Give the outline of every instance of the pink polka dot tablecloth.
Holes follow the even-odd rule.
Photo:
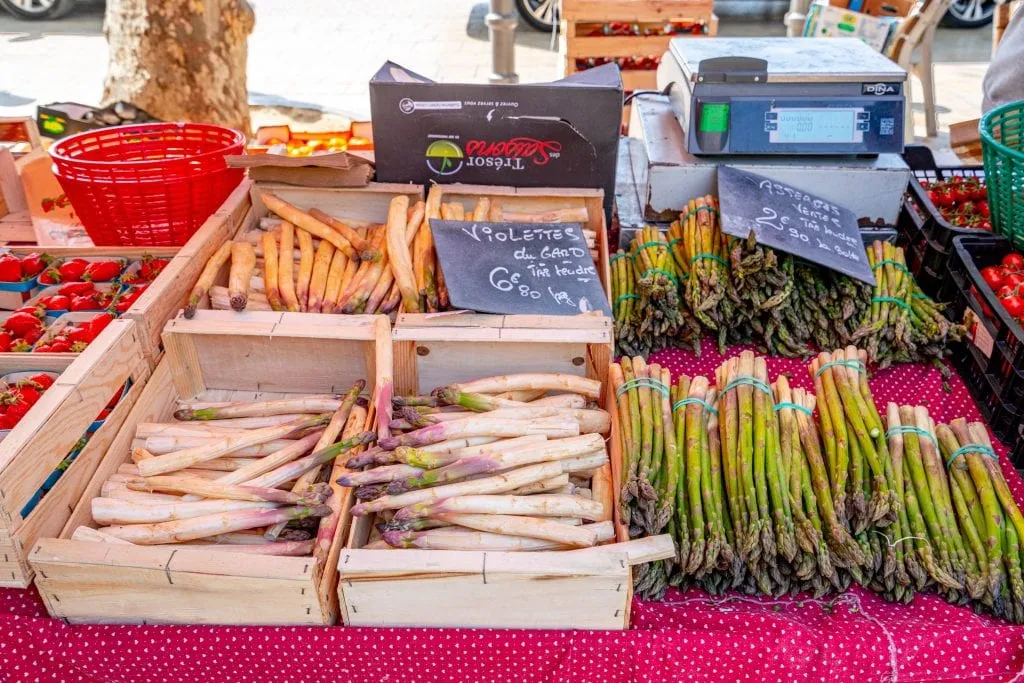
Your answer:
[[[357,628],[128,626],[71,626],[48,618],[36,591],[0,590],[0,681],[137,682],[141,683],[242,681],[372,683],[468,681],[474,683],[511,683],[629,681],[1024,681],[1024,628],[982,616],[929,595],[918,595],[911,605],[892,605],[856,587],[845,594],[820,600],[752,598],[735,594],[713,598],[699,591],[670,591],[662,604],[633,600],[632,628],[626,632]],[[964,385],[955,377],[951,379],[952,394],[942,391],[940,374],[931,367],[913,366],[880,371],[871,380],[876,400],[882,406],[889,400],[926,405],[937,422],[960,416],[980,419]],[[710,374],[722,358],[707,348],[702,358],[674,350],[651,358],[677,373]],[[789,373],[795,385],[810,387],[804,362],[770,358],[769,374]],[[1024,484],[1003,457],[1003,468],[1017,499],[1024,500]]]

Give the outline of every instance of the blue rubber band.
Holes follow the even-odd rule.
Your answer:
[[[887,440],[896,435],[915,434],[920,437],[928,437],[936,446],[938,445],[934,436],[930,431],[916,426],[906,425],[894,425],[887,430],[885,434]]]
[[[740,376],[727,384],[720,392],[720,396],[725,394],[731,390],[740,386],[751,386],[764,392],[771,396],[771,390],[769,385],[763,381],[751,376]]]
[[[809,416],[813,416],[813,410],[805,406],[790,402],[781,402],[774,405],[774,410],[777,412],[783,409],[793,409],[803,413]]]
[[[979,444],[969,444],[954,451],[949,457],[946,464],[948,470],[957,458],[968,453],[977,453],[989,457],[998,462],[998,457],[992,448]]]
[[[706,401],[702,399],[694,397],[689,397],[676,401],[671,408],[673,413],[680,408],[687,405],[698,404],[703,406],[708,411],[714,414],[718,413],[717,408]]]
[[[910,305],[901,299],[887,296],[876,296],[871,299],[872,303],[882,303],[886,302],[895,304],[907,310],[911,309]]]
[[[669,388],[662,382],[656,379],[644,377],[640,377],[625,381],[616,391],[617,398],[630,389],[640,387],[653,389],[659,391],[664,397],[668,397],[670,394]]]
[[[838,360],[830,361],[822,365],[815,374],[816,377],[820,377],[828,368],[836,366],[852,369],[866,376],[867,372],[862,361],[858,360],[844,360]]]

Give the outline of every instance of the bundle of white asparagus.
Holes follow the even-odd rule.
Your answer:
[[[262,311],[279,310],[325,313],[394,313],[400,308],[408,313],[445,311],[450,308],[444,274],[438,263],[429,221],[433,219],[502,222],[577,222],[586,225],[590,217],[586,208],[561,209],[539,213],[504,211],[499,198],[480,197],[471,211],[460,202],[442,203],[440,192],[432,192],[429,201],[411,204],[405,195],[391,199],[386,224],[358,224],[343,221],[315,208],[307,212],[266,191],[261,199],[273,215],[260,220],[260,229],[248,232],[237,241],[224,244],[208,261],[190,296],[184,315],[190,318],[208,296],[211,309]],[[599,260],[594,230],[582,230],[595,260]],[[227,264],[229,268],[228,286],[213,285],[218,274]]]
[[[103,485],[99,497],[92,499],[91,510],[96,528],[80,527],[73,533],[73,539],[145,545],[180,544],[234,552],[315,557],[318,562],[326,558],[345,506],[348,492],[329,483],[343,471],[334,458],[343,454],[342,461],[378,436],[372,431],[365,431],[367,410],[360,396],[366,383],[359,379],[345,395],[292,396],[273,400],[221,403],[182,401],[171,423],[139,423],[131,452],[132,462],[123,464]]]
[[[354,488],[358,503],[351,509],[354,516],[377,514],[375,530],[366,547],[504,551],[553,550],[590,547],[614,539],[611,472],[604,439],[610,430],[610,414],[594,406],[602,390],[600,381],[562,374],[523,374],[482,379],[438,388],[429,396],[403,396],[393,398],[393,418],[374,447],[347,460],[348,469],[337,483]]]

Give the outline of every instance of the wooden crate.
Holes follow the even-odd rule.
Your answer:
[[[239,223],[235,236],[241,237],[252,231],[259,229],[259,220],[271,214],[260,198],[260,191],[265,190],[306,211],[317,208],[354,226],[385,223],[391,199],[401,195],[407,196],[411,204],[424,199],[422,189],[420,185],[388,183],[371,183],[364,187],[354,188],[313,188],[271,183],[253,183],[247,189],[243,213],[237,205],[234,213],[222,216],[230,223]],[[208,313],[223,320],[241,320],[247,313],[219,310]],[[216,285],[227,286],[229,268],[226,264],[215,280]],[[313,322],[320,319],[322,314],[294,313]],[[198,267],[193,283],[208,259],[206,256]]]
[[[179,397],[211,400],[247,400],[282,397],[290,393],[334,393],[347,390],[356,379],[363,378],[379,390],[390,385],[391,365],[390,323],[382,316],[323,317],[315,321],[288,313],[250,314],[244,322],[225,321],[202,311],[194,319],[169,321],[164,336],[166,355],[114,441],[59,537],[40,540],[29,556],[37,574],[37,586],[51,615],[77,623],[147,623],[328,625],[337,621],[336,562],[347,530],[343,519],[326,562],[318,567],[311,557],[262,557],[184,546],[118,546],[69,539],[79,525],[93,526],[91,502],[111,473],[130,459],[130,446],[139,422],[170,420]]]
[[[25,588],[33,578],[26,555],[37,539],[58,534],[85,490],[87,484],[148,380],[149,368],[143,357],[137,327],[132,321],[117,320],[111,323],[89,347],[74,359],[52,354],[15,354],[15,358],[0,357],[0,372],[23,370],[42,370],[62,373],[58,379],[0,445],[0,586]],[[70,451],[115,394],[130,379],[131,387],[54,486],[25,518],[20,514],[24,506]]]
[[[631,578],[627,560],[612,548],[556,552],[524,553],[363,549],[374,521],[371,517],[355,518],[346,548],[341,552],[339,591],[343,622],[359,626],[429,626],[620,629],[627,628]],[[504,328],[497,316],[460,316],[429,318],[400,315],[394,331],[395,389],[398,394],[425,392],[440,384],[501,373],[528,371],[566,372],[604,379],[607,375],[610,334],[609,320],[602,318],[576,318],[566,327],[564,318],[537,319],[535,328]],[[595,496],[605,501],[610,515],[618,515],[615,485],[600,486],[595,476]],[[615,473],[609,464],[602,479],[610,484]]]
[[[632,23],[655,22],[663,23],[667,21],[698,18],[710,16],[714,6],[713,0],[562,0],[561,18],[568,21],[583,22],[628,22]]]

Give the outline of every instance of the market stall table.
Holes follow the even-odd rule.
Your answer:
[[[670,591],[662,604],[633,600],[630,631],[623,632],[376,628],[129,626],[68,626],[47,616],[35,590],[0,590],[0,677],[4,680],[110,681],[251,680],[440,681],[597,681],[750,680],[841,681],[888,680],[1018,680],[1024,672],[1024,628],[951,606],[933,595],[918,595],[910,606],[893,605],[860,588],[819,600],[754,598],[733,594],[714,598],[698,590]],[[938,422],[961,416],[978,419],[978,414],[961,380],[954,376],[946,393],[937,369],[918,364],[874,372],[871,385],[878,403],[914,400],[925,404]],[[652,357],[676,373],[706,373],[722,359],[706,342],[702,359],[681,351],[663,352]],[[795,386],[810,386],[803,360],[768,359],[769,373],[790,372]],[[1017,500],[1024,500],[1024,484],[1003,456],[1002,466]]]

